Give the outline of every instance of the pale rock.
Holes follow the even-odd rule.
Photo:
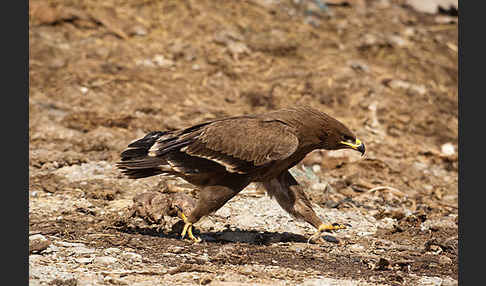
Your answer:
[[[174,65],[174,63],[172,60],[168,59],[167,59],[162,55],[155,55],[153,59],[153,62],[157,65],[161,67],[166,68],[170,67]]]
[[[112,248],[108,248],[103,251],[104,254],[107,255],[111,255],[118,254],[122,252],[123,251],[118,248],[110,247]]]
[[[450,143],[446,143],[441,146],[441,153],[446,156],[450,156],[455,154],[455,148],[453,144],[449,142]]]
[[[94,258],[90,257],[83,257],[79,258],[75,258],[75,261],[80,264],[88,264],[93,262]]]
[[[142,262],[142,255],[132,252],[125,252],[120,255],[125,259],[129,260],[133,262]]]
[[[109,256],[100,256],[102,257],[98,257],[94,258],[93,263],[96,264],[106,266],[108,266],[117,262],[117,259],[113,257]]]

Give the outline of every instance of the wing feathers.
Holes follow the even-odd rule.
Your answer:
[[[278,121],[262,121],[257,118],[233,118],[230,120],[225,120],[214,122],[203,127],[199,135],[194,137],[194,142],[181,150],[192,156],[198,156],[214,160],[223,165],[230,171],[241,171],[247,169],[249,163],[254,166],[260,166],[273,161],[284,159],[288,157],[295,152],[299,144],[298,139],[290,127]]]
[[[191,170],[191,165],[185,157],[181,162],[175,154],[185,154],[201,158],[213,161],[230,172],[247,173],[273,161],[282,160],[292,155],[298,149],[299,141],[292,128],[277,120],[264,120],[254,117],[240,117],[204,123],[183,130],[162,132],[151,132],[143,138],[131,143],[122,154],[123,159],[118,166],[125,169],[138,170],[152,168],[158,169],[163,165],[169,164],[183,169],[187,166]],[[206,166],[214,166],[212,162],[207,162]],[[174,162],[168,161],[167,158],[173,158]],[[198,164],[198,169],[205,168]],[[203,161],[197,161],[200,165]]]

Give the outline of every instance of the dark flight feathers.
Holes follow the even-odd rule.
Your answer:
[[[285,159],[295,152],[300,142],[294,134],[292,128],[277,120],[262,120],[258,118],[242,117],[215,121],[198,125],[179,131],[168,131],[164,132],[158,131],[151,132],[144,137],[129,144],[127,149],[121,153],[121,161],[117,164],[127,176],[134,178],[139,178],[164,173],[160,166],[167,165],[177,165],[177,162],[172,162],[170,153],[183,153],[187,155],[213,161],[221,165],[229,172],[246,173],[249,169],[263,165],[276,160]]]

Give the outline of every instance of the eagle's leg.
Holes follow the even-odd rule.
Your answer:
[[[323,231],[329,231],[343,229],[347,227],[342,224],[324,224],[312,208],[311,204],[304,191],[302,186],[293,178],[289,171],[285,171],[278,176],[278,177],[264,183],[265,188],[270,196],[275,198],[282,208],[297,219],[302,219],[317,228],[317,232],[308,239],[311,240],[318,238]]]
[[[193,235],[192,230],[192,223],[188,221],[188,219],[186,215],[181,211],[183,210],[178,210],[178,215],[184,222],[184,226],[181,234],[181,238],[184,238],[187,232],[189,238],[195,243],[197,243],[201,242],[201,239],[200,238]]]
[[[183,239],[187,231],[187,233],[190,239],[197,243],[201,241],[200,238],[196,238],[192,233],[192,225],[198,221],[204,216],[208,215],[216,211],[224,205],[228,201],[240,192],[249,183],[247,178],[242,176],[227,176],[220,180],[219,184],[202,187],[199,193],[199,198],[195,207],[187,217],[182,212],[180,216],[184,221],[185,225],[181,234]]]

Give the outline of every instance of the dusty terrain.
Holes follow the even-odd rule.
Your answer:
[[[318,7],[311,1],[131,1],[29,0],[29,143],[29,280],[31,285],[433,285],[457,285],[458,273],[458,49],[457,15],[420,13],[398,0],[349,1],[348,5],[329,5],[327,10]],[[217,117],[262,112],[296,104],[307,104],[333,115],[348,125],[367,146],[367,156],[363,158],[351,151],[315,151],[291,171],[305,187],[318,213],[325,221],[351,224],[350,228],[327,234],[321,244],[306,243],[313,230],[309,225],[293,220],[257,186],[251,185],[216,213],[197,224],[197,232],[205,242],[195,245],[178,237],[179,225],[176,218],[166,217],[154,222],[131,212],[134,196],[147,191],[182,192],[197,196],[186,182],[155,177],[133,181],[123,177],[114,166],[126,144],[150,131],[179,128]]]

